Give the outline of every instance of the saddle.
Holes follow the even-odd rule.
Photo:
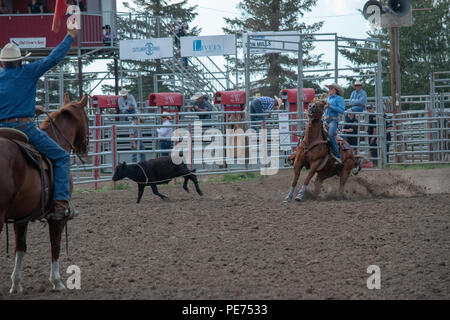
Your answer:
[[[28,137],[22,131],[10,128],[0,128],[0,137],[8,139],[14,142],[18,146],[27,162],[40,173],[42,190],[41,197],[40,207],[37,208],[30,216],[20,220],[12,220],[6,222],[15,223],[22,223],[44,218],[47,215],[51,208],[52,202],[50,200],[52,195],[53,189],[54,174],[52,161],[45,156],[29,143]]]

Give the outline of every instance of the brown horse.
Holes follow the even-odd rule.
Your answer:
[[[33,211],[41,207],[41,193],[42,189],[40,173],[32,166],[25,159],[17,144],[10,140],[0,137],[0,178],[1,182],[0,187],[0,233],[6,219],[19,220],[29,217]],[[80,101],[70,102],[68,94],[64,94],[63,108],[50,115],[53,121],[47,119],[42,123],[41,128],[64,149],[68,152],[86,153],[88,144],[89,131],[87,114],[85,108],[89,99],[86,94]],[[53,286],[53,290],[64,290],[66,286],[62,283],[59,271],[59,262],[61,235],[67,220],[58,220],[48,219],[51,247],[51,266],[50,281]],[[21,278],[21,268],[22,260],[27,248],[26,243],[26,234],[28,222],[14,223],[15,241],[15,266],[11,277],[12,281],[11,293],[22,293]],[[47,203],[45,207],[51,207],[51,203]]]
[[[317,173],[314,194],[318,197],[323,180],[336,175],[340,175],[340,186],[339,190],[341,195],[343,194],[343,189],[351,171],[355,168],[355,175],[360,169],[359,158],[355,158],[352,148],[343,151],[341,142],[339,144],[342,161],[342,165],[338,166],[334,163],[334,159],[330,155],[330,149],[323,130],[322,116],[324,111],[325,102],[321,100],[313,100],[308,107],[308,116],[309,120],[305,131],[305,135],[302,140],[296,152],[292,157],[294,159],[294,175],[292,181],[290,191],[283,202],[291,202],[300,174],[301,170],[305,165],[309,170],[307,176],[295,200],[301,201],[308,185],[313,176]]]

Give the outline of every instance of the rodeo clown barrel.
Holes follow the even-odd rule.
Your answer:
[[[236,121],[234,120],[241,121],[244,117],[244,112],[239,113],[239,111],[243,111],[246,102],[246,98],[245,91],[217,91],[214,96],[214,104],[218,104],[222,105],[225,112],[224,117],[224,121]]]
[[[148,104],[151,108],[151,106],[155,106],[160,107],[161,115],[163,112],[176,113],[175,119],[177,124],[179,120],[179,113],[183,104],[183,97],[182,93],[174,92],[162,92],[160,93],[151,93],[149,96],[149,100]]]
[[[283,89],[281,92],[281,98],[283,103],[288,102],[289,106],[289,112],[294,114],[290,114],[288,118],[292,120],[297,119],[297,95],[298,89]],[[303,107],[306,111],[309,103],[315,98],[315,90],[312,88],[303,88]],[[289,131],[298,132],[297,125],[294,121],[291,126]],[[291,134],[293,143],[297,143],[299,138]]]

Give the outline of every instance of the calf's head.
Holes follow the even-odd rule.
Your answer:
[[[125,161],[117,166],[112,179],[113,181],[117,181],[125,178],[126,177],[127,165]]]

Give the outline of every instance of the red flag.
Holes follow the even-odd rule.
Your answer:
[[[56,4],[55,7],[53,20],[52,29],[53,32],[58,33],[60,29],[61,25],[62,19],[66,14],[67,9],[67,5],[65,0],[56,0]]]

